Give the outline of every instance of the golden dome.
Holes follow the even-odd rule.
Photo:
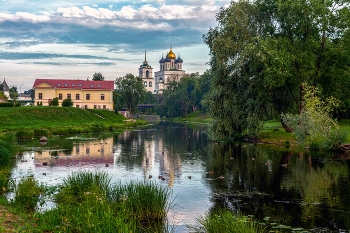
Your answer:
[[[170,50],[168,54],[168,57],[171,59],[175,59],[176,57],[176,56],[173,52],[171,47]]]

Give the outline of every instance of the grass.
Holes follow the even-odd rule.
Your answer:
[[[114,112],[106,110],[89,109],[89,110],[74,108],[50,107],[35,106],[35,107],[3,108],[1,108],[0,115],[0,122],[4,122],[0,127],[0,132],[17,131],[17,135],[21,138],[30,138],[53,134],[63,135],[80,133],[99,132],[107,130],[112,131],[116,129],[131,126],[135,126],[144,123],[140,121],[126,121],[123,116]]]
[[[171,119],[170,120],[174,122],[184,122],[201,123],[208,123],[210,122],[210,118],[206,117],[205,113],[201,111],[196,111],[189,114],[185,117],[179,117]]]
[[[31,223],[26,226],[29,232],[114,232],[166,232],[166,215],[169,207],[168,200],[170,194],[168,189],[153,183],[143,182],[138,183],[132,182],[128,184],[111,184],[111,179],[106,173],[100,172],[79,172],[67,177],[54,196],[57,206],[49,211],[42,212],[35,212],[34,215],[35,224]]]
[[[198,220],[198,226],[194,226],[192,225],[188,226],[191,232],[198,233],[204,232],[211,233],[231,232],[232,233],[259,233],[268,232],[264,227],[255,222],[250,218],[243,216],[236,215],[227,210],[225,211],[219,211],[218,213],[208,214],[204,216],[200,216],[197,220]]]

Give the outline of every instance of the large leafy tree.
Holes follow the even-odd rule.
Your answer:
[[[99,71],[98,73],[94,73],[93,76],[92,80],[97,81],[104,81],[105,79],[105,78]]]
[[[251,133],[258,132],[262,122],[272,116],[287,112],[298,113],[302,112],[304,94],[303,83],[319,88],[325,96],[336,94],[345,98],[344,91],[340,84],[349,82],[349,10],[348,1],[342,0],[289,0],[283,1],[277,0],[233,1],[228,8],[222,8],[217,16],[218,26],[210,29],[204,37],[205,43],[209,46],[211,54],[211,68],[213,76],[212,87],[204,102],[213,121],[211,128],[212,135],[219,137],[230,137],[241,133],[246,130]],[[284,125],[287,130],[292,130],[288,125]],[[328,87],[331,82],[334,87]]]
[[[127,74],[123,77],[121,77],[117,78],[115,82],[116,86],[116,91],[117,91],[119,95],[119,99],[123,104],[127,106],[128,109],[132,114],[136,112],[137,106],[137,104],[141,102],[145,96],[146,92],[145,88],[143,84],[142,78],[135,76],[132,74]]]

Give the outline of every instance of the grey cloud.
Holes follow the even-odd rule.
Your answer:
[[[64,54],[44,53],[31,53],[13,52],[4,52],[0,53],[0,58],[3,59],[10,60],[37,59],[43,59],[62,58],[67,58],[86,59],[92,59],[111,60],[125,60],[123,59],[113,59],[106,57],[87,55],[68,55]]]

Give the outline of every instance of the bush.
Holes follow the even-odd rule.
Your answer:
[[[0,103],[0,107],[12,107],[15,105],[11,102],[6,102],[8,103]]]
[[[347,131],[343,130],[332,130],[326,139],[324,143],[324,145],[327,150],[337,150],[340,148],[341,144],[345,142],[347,138],[348,134]]]
[[[21,207],[27,210],[34,211],[39,201],[41,194],[45,193],[45,188],[41,185],[34,179],[32,177],[28,177],[28,178],[23,179],[19,182],[15,188],[15,196],[13,202],[16,206]]]
[[[54,97],[50,103],[50,106],[59,106],[59,101],[57,97],[55,99]]]
[[[70,99],[65,99],[64,101],[63,99],[62,106],[63,107],[72,107],[73,105],[73,101]]]

